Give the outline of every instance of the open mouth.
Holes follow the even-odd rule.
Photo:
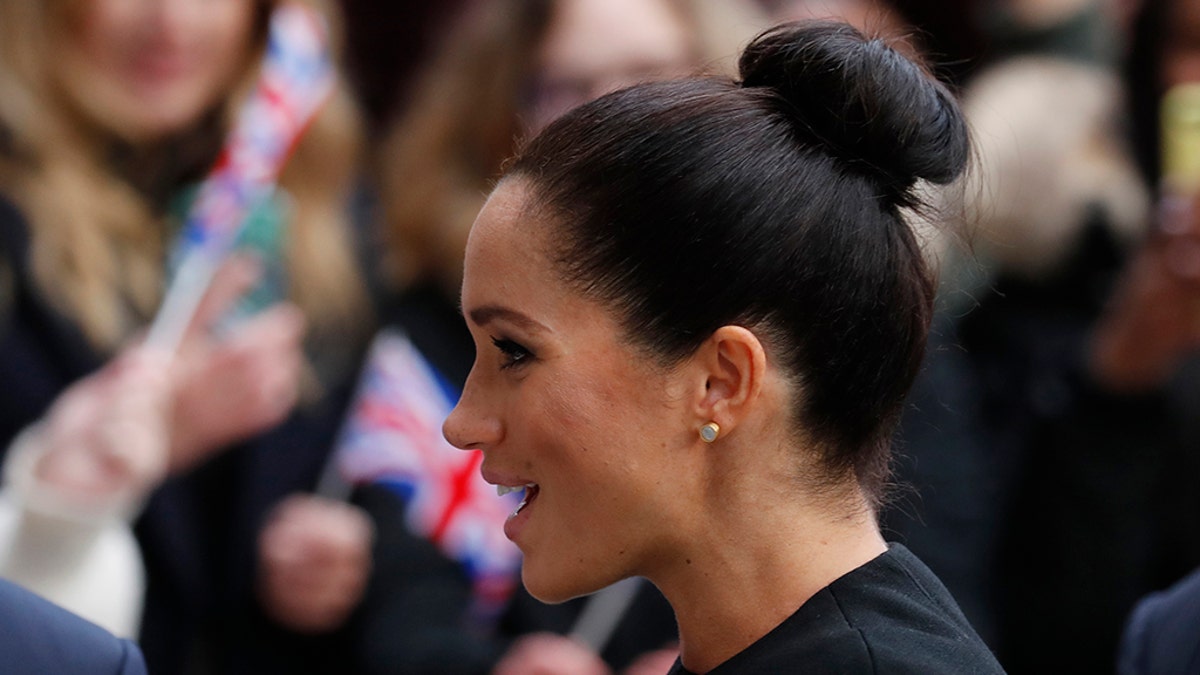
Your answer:
[[[524,485],[515,487],[511,486],[501,485],[497,485],[497,495],[503,496],[518,490],[524,490],[521,500],[509,517],[515,516],[519,513],[535,499],[539,491],[539,486],[535,483],[529,483]]]

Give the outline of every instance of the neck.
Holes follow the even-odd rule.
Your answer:
[[[851,497],[837,500],[838,508],[817,506],[799,499],[759,491],[737,490],[741,498],[719,501],[720,512],[703,519],[707,535],[693,539],[703,545],[688,548],[669,568],[652,577],[674,608],[680,632],[681,658],[686,669],[700,674],[718,666],[771,631],[821,589],[887,550],[869,504],[856,488]]]

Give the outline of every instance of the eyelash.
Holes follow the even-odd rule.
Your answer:
[[[493,337],[492,340],[493,345],[500,351],[503,357],[503,361],[501,365],[501,369],[507,369],[520,366],[528,362],[533,356],[532,352],[513,340]]]

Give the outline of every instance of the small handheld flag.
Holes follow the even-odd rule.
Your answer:
[[[148,342],[173,352],[219,265],[231,249],[251,207],[270,194],[290,152],[317,111],[333,91],[336,75],[327,47],[328,37],[324,24],[315,12],[295,3],[283,3],[272,12],[267,45],[259,81],[241,111],[213,169],[202,185],[183,227],[180,266],[149,332]]]
[[[514,493],[499,497],[495,487],[484,482],[479,472],[482,453],[457,450],[444,439],[441,429],[459,394],[431,367],[403,333],[385,329],[374,339],[356,397],[332,458],[336,477],[327,476],[318,491],[329,495],[335,480],[351,485],[383,483],[397,490],[406,500],[409,531],[435,543],[446,556],[462,564],[473,582],[477,606],[472,610],[476,618],[486,620],[500,610],[516,586],[521,553],[502,533],[506,517],[518,506],[520,494]]]

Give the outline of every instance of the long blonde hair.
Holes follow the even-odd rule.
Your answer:
[[[425,281],[437,281],[447,293],[457,293],[466,235],[505,159],[512,155],[525,130],[519,116],[521,97],[559,0],[474,0],[451,27],[413,91],[404,113],[393,122],[376,160],[383,209],[384,277],[387,283],[398,288]],[[736,55],[755,33],[766,27],[767,19],[751,5],[731,0],[667,0],[693,34],[701,68],[733,74]]]
[[[185,180],[200,178],[215,158],[233,117],[257,78],[271,2],[260,2],[256,28],[257,44],[239,82],[202,123],[154,149],[124,148],[109,134],[83,119],[51,84],[50,69],[55,44],[65,37],[63,25],[74,0],[47,0],[43,2],[0,2],[0,190],[20,207],[29,221],[34,284],[56,309],[77,323],[96,348],[108,352],[148,321],[162,296],[168,231],[163,189],[178,189]],[[361,132],[357,108],[341,85],[298,143],[279,180],[293,203],[286,254],[291,297],[307,315],[315,338],[362,324],[368,304],[353,253],[346,201],[356,171]],[[119,148],[132,155],[142,174],[121,170],[113,154]],[[322,0],[304,0],[330,16]]]

